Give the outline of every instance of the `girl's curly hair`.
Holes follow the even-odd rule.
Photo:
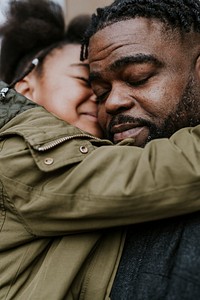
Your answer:
[[[27,74],[33,67],[32,60],[36,57],[40,59],[40,67],[43,60],[54,48],[62,47],[65,44],[72,43],[81,44],[83,34],[89,23],[90,19],[90,15],[81,15],[72,20],[68,27],[66,25],[63,11],[61,6],[53,1],[49,0],[10,0],[6,14],[6,21],[0,28],[1,45],[0,60],[0,79],[12,85]]]

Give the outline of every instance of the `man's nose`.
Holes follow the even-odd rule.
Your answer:
[[[125,91],[123,92],[119,90],[117,91],[111,91],[111,92],[105,102],[105,108],[107,113],[112,115],[117,114],[124,111],[131,109],[134,104],[134,99],[127,93]]]

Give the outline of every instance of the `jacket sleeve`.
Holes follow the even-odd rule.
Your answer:
[[[67,234],[110,227],[130,224],[185,214],[199,210],[200,206],[200,126],[182,129],[169,139],[161,139],[150,142],[144,149],[135,147],[114,145],[97,147],[92,140],[75,137],[41,153],[36,146],[38,142],[36,133],[31,134],[28,140],[27,135],[29,117],[24,127],[24,134],[14,126],[10,132],[1,134],[0,149],[0,173],[1,191],[8,209],[20,219],[31,233],[38,236],[45,236]],[[36,118],[34,113],[34,124],[29,128],[37,128],[37,121],[47,124],[47,129],[52,123],[52,128],[61,133],[64,127],[63,122],[56,120],[58,124],[62,124],[61,128],[55,126],[49,113],[46,121],[40,117]],[[43,135],[50,140],[48,129],[45,134],[43,129]],[[21,120],[25,120],[26,113],[21,115]]]

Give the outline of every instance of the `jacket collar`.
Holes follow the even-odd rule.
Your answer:
[[[7,84],[1,81],[0,82],[0,128],[3,128],[2,127],[16,116],[27,110],[38,106],[37,104],[31,101],[14,90],[13,89],[9,89]]]

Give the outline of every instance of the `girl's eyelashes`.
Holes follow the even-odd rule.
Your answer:
[[[78,79],[82,81],[87,84],[88,87],[91,87],[91,84],[89,78],[81,77],[75,77]]]

